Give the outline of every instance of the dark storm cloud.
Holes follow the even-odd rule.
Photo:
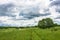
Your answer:
[[[14,6],[13,4],[4,4],[0,5],[0,16],[15,16],[10,13],[6,13],[8,12],[8,8],[10,8]]]
[[[52,1],[54,0],[49,0]]]
[[[43,13],[39,14],[41,13],[35,13],[31,12],[27,14],[26,14],[22,12],[21,14],[20,12],[20,16],[23,16],[24,18],[31,19],[36,18],[34,17],[46,16],[50,15],[50,13],[41,14]]]
[[[51,15],[51,13],[50,13],[48,8],[44,9],[42,10],[44,10],[44,14],[40,13],[39,12],[40,8],[39,10],[39,7],[34,7],[24,10],[22,10],[19,15],[20,16],[22,16],[27,19],[32,19],[36,17],[45,16]],[[27,10],[28,13],[24,12]],[[48,12],[48,13],[47,14],[47,12]]]
[[[50,6],[51,5],[52,6],[57,5],[55,6],[60,6],[60,0],[58,0],[51,2]]]
[[[24,14],[20,13],[20,16],[18,17],[23,16],[23,18],[20,18],[16,19],[16,17],[12,17],[12,18],[8,20],[28,20],[32,19],[36,17],[45,16],[52,15],[50,13],[42,14],[32,14],[34,13],[30,14],[32,13]]]
[[[34,14],[26,15],[23,17],[30,19],[37,17],[44,16],[51,15],[47,13],[48,14]]]

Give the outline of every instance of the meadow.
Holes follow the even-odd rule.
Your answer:
[[[5,28],[0,29],[0,40],[60,40],[60,27],[55,27],[51,28],[47,29],[49,28],[45,29],[41,29],[37,27],[33,28],[17,28],[19,29],[14,28],[10,28],[4,29]]]

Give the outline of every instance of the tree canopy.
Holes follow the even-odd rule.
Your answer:
[[[43,28],[49,28],[55,25],[54,24],[54,23],[52,19],[50,18],[45,18],[47,19],[43,19],[38,22],[38,27]]]

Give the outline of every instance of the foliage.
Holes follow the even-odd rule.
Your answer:
[[[54,24],[54,23],[52,19],[48,18],[44,19],[43,19],[38,22],[38,27],[43,28],[49,28],[55,25]]]
[[[54,26],[58,26],[57,22],[56,24],[55,22]]]

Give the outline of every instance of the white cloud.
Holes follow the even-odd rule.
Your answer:
[[[56,6],[49,7],[50,3],[51,3],[50,0],[0,0],[0,4],[5,4],[6,3],[7,4],[7,3],[13,3],[16,6],[8,8],[8,11],[6,12],[8,14],[10,13],[12,15],[16,17],[9,17],[9,16],[0,16],[0,21],[2,21],[4,24],[12,25],[12,26],[31,26],[31,25],[37,25],[37,24],[39,20],[43,19],[43,18],[46,18],[49,17],[52,18],[54,20],[54,18],[56,18],[58,15],[60,15],[58,12],[56,12]],[[47,13],[51,13],[52,14],[47,16],[45,14]],[[45,15],[45,16],[41,16],[41,15]],[[33,13],[30,13],[30,12],[33,12]],[[35,16],[38,16],[38,17],[35,17]],[[28,19],[28,18],[31,18],[31,19]],[[21,19],[23,19],[22,21]],[[24,19],[26,19],[25,21]],[[48,10],[48,9],[50,9]],[[20,15],[20,14],[22,14]],[[39,15],[39,14],[41,14]],[[34,15],[32,16],[32,15]],[[32,17],[34,17],[32,18]],[[20,19],[18,20],[18,19]],[[47,10],[47,11],[46,10]],[[22,13],[21,13],[22,12]],[[3,14],[2,15],[3,15]],[[14,20],[13,20],[14,19]]]
[[[4,4],[7,3],[5,4],[10,3],[10,0],[0,0],[0,4]]]

